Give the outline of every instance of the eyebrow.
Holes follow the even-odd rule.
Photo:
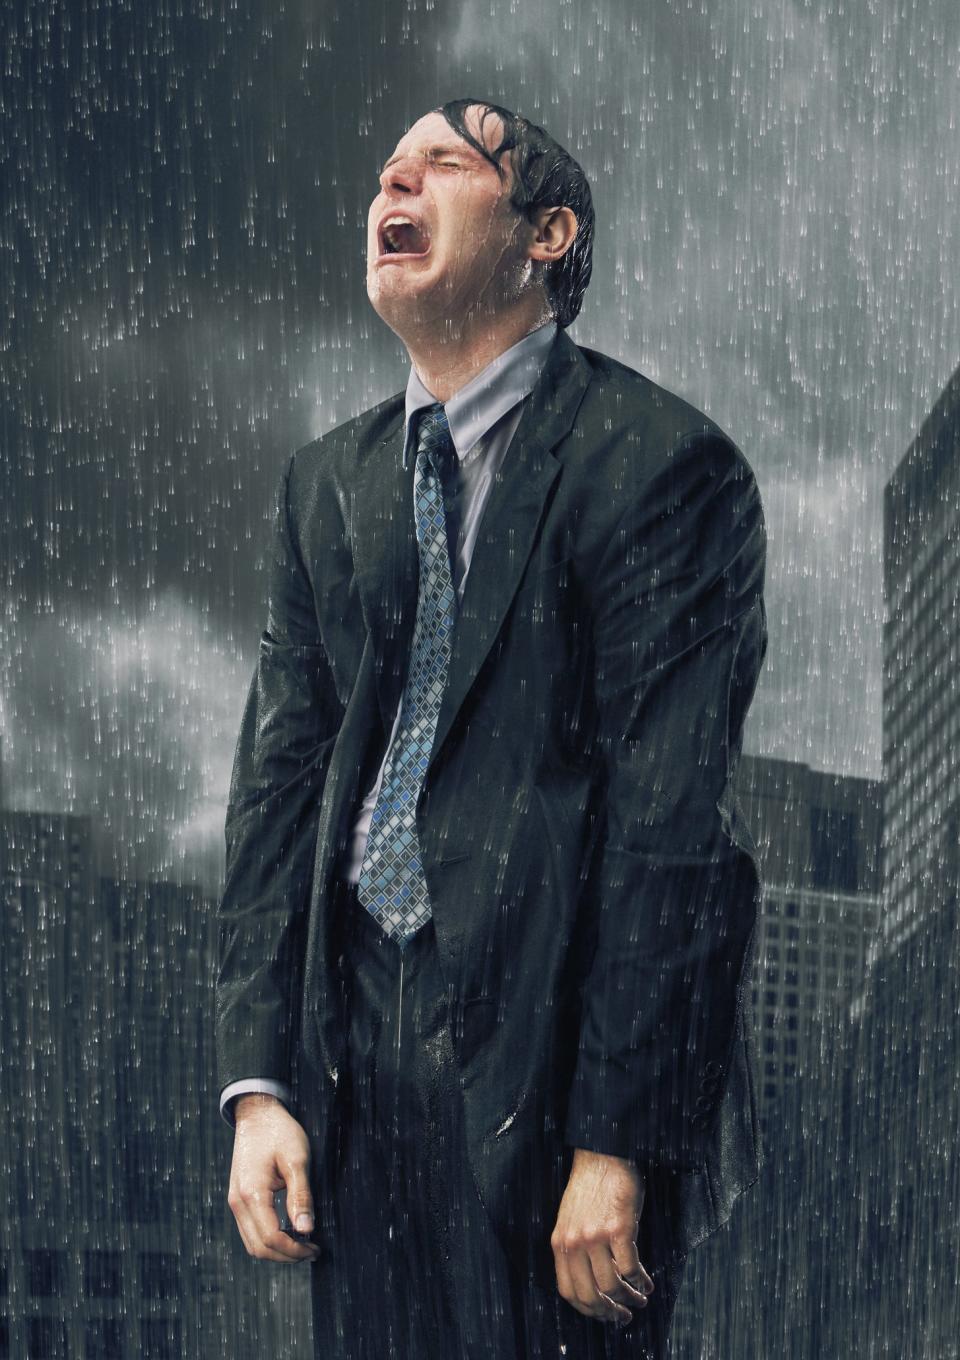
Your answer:
[[[478,161],[484,160],[475,149],[465,142],[459,142],[455,144],[451,143],[434,145],[422,154],[429,158],[434,158],[445,155],[455,155]],[[395,154],[383,165],[381,173],[398,160],[404,157]]]

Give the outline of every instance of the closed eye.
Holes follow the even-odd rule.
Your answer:
[[[438,160],[431,160],[431,164],[445,168],[462,168],[462,163],[458,161]],[[388,167],[385,167],[378,177],[378,180],[382,179],[383,174],[385,174]]]

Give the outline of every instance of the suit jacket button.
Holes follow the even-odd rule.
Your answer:
[[[706,1075],[710,1076],[715,1075],[719,1076],[722,1069],[722,1065],[719,1060],[713,1059],[704,1064],[703,1071]]]
[[[691,1117],[691,1124],[698,1128],[705,1126],[709,1122],[710,1114],[707,1110],[700,1110]]]
[[[696,1098],[695,1106],[699,1110],[709,1110],[713,1104],[712,1098],[706,1095],[702,1095]]]
[[[715,1092],[719,1084],[719,1077],[703,1077],[700,1081],[700,1089],[707,1093],[711,1094]]]

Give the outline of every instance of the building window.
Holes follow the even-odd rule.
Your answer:
[[[85,1360],[125,1360],[128,1352],[125,1342],[125,1327],[123,1318],[106,1316],[88,1318],[85,1325]]]
[[[201,1298],[206,1299],[223,1294],[220,1263],[217,1259],[208,1257],[201,1258],[198,1265],[198,1274]]]
[[[179,1272],[177,1255],[170,1253],[140,1252],[141,1297],[145,1299],[164,1300],[175,1298],[179,1291]]]
[[[140,1360],[181,1360],[183,1353],[181,1347],[179,1318],[142,1318],[140,1325]]]
[[[857,863],[857,820],[851,813],[832,807],[815,806],[811,808],[810,834],[813,883],[819,888],[855,892],[858,886]]]
[[[66,1323],[62,1318],[41,1316],[27,1318],[27,1353],[31,1360],[63,1360],[68,1354],[68,1339]]]
[[[67,1271],[65,1252],[49,1249],[29,1249],[24,1253],[27,1270],[27,1286],[29,1295],[34,1298],[59,1297],[65,1292]]]
[[[84,1253],[84,1291],[87,1298],[119,1298],[122,1294],[122,1269],[120,1252],[111,1250],[92,1250]]]

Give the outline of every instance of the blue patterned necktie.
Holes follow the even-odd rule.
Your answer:
[[[359,902],[401,946],[431,917],[431,906],[423,872],[415,813],[433,743],[450,658],[457,603],[451,574],[441,477],[455,453],[443,405],[435,404],[421,413],[414,478],[414,508],[419,557],[418,601],[409,668],[402,697],[400,720],[385,763],[383,779],[372,816],[358,884]]]

